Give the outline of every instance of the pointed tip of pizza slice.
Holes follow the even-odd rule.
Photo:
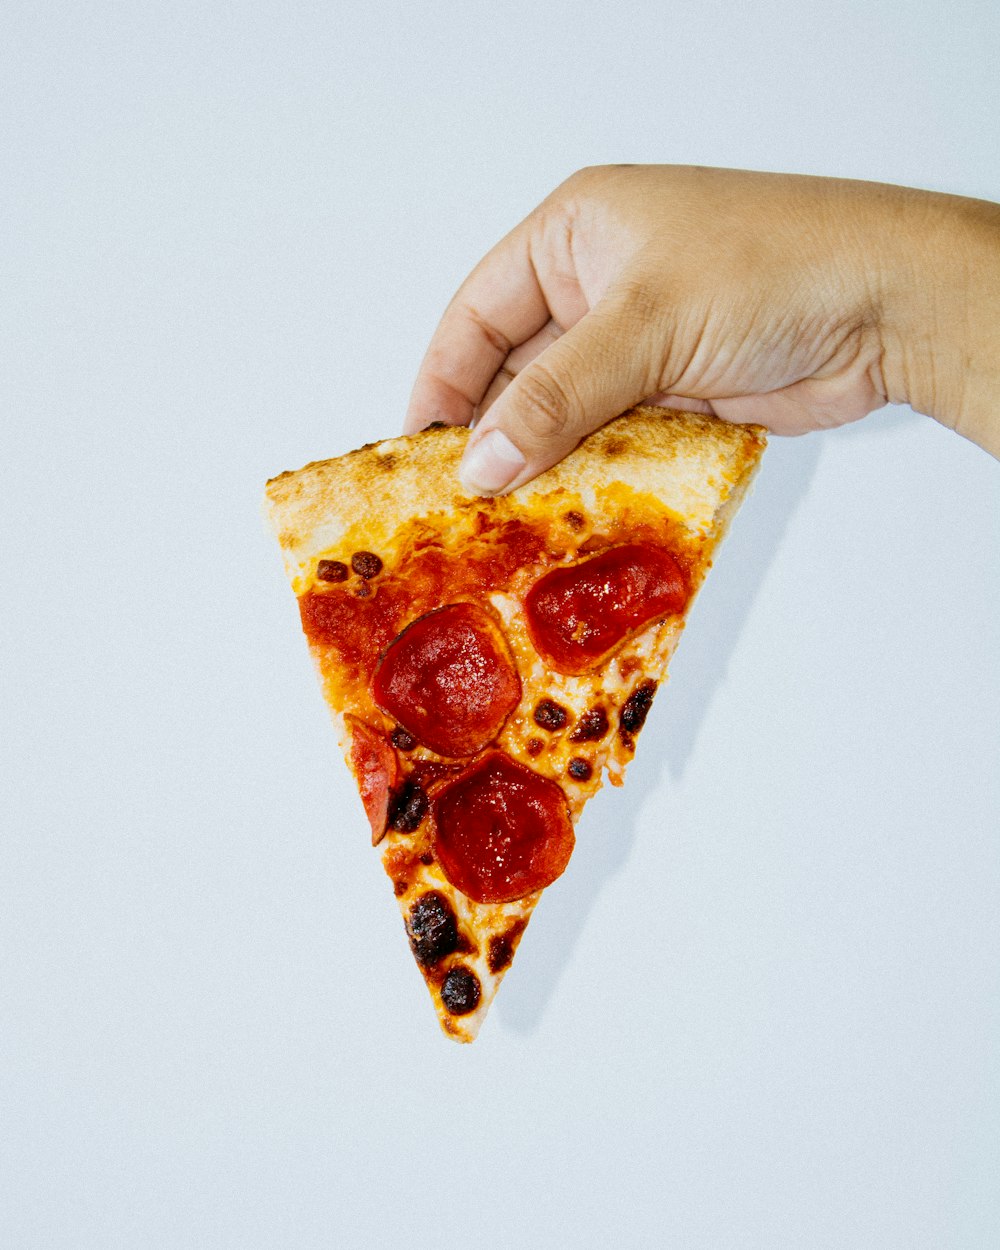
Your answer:
[[[619,785],[652,701],[724,531],[744,496],[765,444],[762,429],[654,407],[626,413],[585,440],[565,461],[513,493],[495,498],[472,497],[459,485],[457,468],[469,431],[437,426],[281,475],[267,484],[267,500],[319,678],[402,914],[409,942],[447,1036],[473,1041],[542,892],[565,868],[574,845],[573,825],[606,774]]]

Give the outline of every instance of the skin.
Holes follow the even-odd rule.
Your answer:
[[[798,434],[855,421],[888,402],[909,404],[1000,457],[1000,204],[875,183],[693,167],[611,166],[581,170],[560,186],[477,264],[446,310],[416,379],[405,427],[410,433],[434,421],[474,426],[461,471],[468,488],[488,495],[516,487],[566,456],[585,435],[644,399],[709,412],[733,422],[758,422],[778,434]]]

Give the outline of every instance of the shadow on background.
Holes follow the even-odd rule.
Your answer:
[[[543,898],[517,961],[518,968],[500,994],[497,1007],[504,1024],[518,1033],[535,1032],[602,887],[628,860],[644,807],[662,783],[664,758],[672,778],[681,779],[717,687],[723,682],[743,626],[792,517],[807,492],[821,453],[822,438],[773,439],[757,478],[753,494],[735,520],[733,528],[717,558],[718,572],[711,576],[691,612],[668,689],[651,714],[623,790],[606,786],[589,804],[579,826],[577,850],[566,874]]]

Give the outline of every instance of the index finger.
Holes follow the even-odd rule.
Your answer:
[[[497,244],[476,266],[454,296],[435,331],[416,378],[404,424],[404,433],[413,433],[438,420],[453,425],[469,424],[477,407],[504,360],[513,349],[531,337],[549,321],[549,309],[531,260],[529,232],[524,222]]]

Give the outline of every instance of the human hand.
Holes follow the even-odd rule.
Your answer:
[[[874,183],[691,167],[613,166],[584,169],[565,182],[483,259],[456,294],[435,334],[416,380],[405,427],[410,433],[433,421],[475,425],[462,465],[463,482],[478,493],[494,493],[520,485],[564,457],[585,435],[643,399],[713,413],[727,420],[760,422],[776,433],[795,434],[854,421],[887,402],[907,402],[1000,454],[1000,329],[1000,205]]]

